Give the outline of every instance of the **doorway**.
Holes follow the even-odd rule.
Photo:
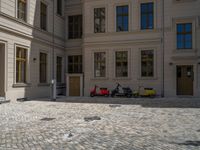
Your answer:
[[[0,43],[0,97],[5,97],[5,44]]]
[[[73,77],[69,77],[69,96],[80,96],[80,77],[78,76],[71,76]]]
[[[193,86],[194,82],[193,84],[194,77],[193,66],[189,65],[186,65],[182,66],[177,66],[177,95],[193,95]]]

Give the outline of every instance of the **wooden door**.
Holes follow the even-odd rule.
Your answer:
[[[78,76],[72,76],[74,77],[69,77],[69,96],[80,96],[80,77]]]
[[[177,66],[177,95],[193,95],[193,81],[194,75],[193,70],[193,66]]]

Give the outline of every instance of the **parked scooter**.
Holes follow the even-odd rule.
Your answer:
[[[149,97],[153,98],[156,97],[156,90],[155,90],[152,88],[146,88],[142,86],[139,86],[139,89],[133,92],[133,97]]]
[[[98,96],[107,96],[108,98],[109,94],[109,90],[106,89],[108,88],[99,88],[96,84],[95,87],[90,91],[90,95],[91,97]]]
[[[120,96],[128,97],[128,98],[132,97],[132,90],[128,87],[122,87],[118,82],[117,85],[115,89],[111,92],[111,97]]]

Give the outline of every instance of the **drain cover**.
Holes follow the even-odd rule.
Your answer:
[[[56,118],[43,118],[39,120],[43,121],[51,121],[55,119]]]
[[[121,107],[121,105],[109,105],[109,107],[114,108]]]
[[[97,116],[92,116],[90,117],[84,117],[84,120],[88,122],[91,121],[97,120],[101,120],[101,118]]]

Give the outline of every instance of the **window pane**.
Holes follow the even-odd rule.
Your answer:
[[[146,51],[141,51],[141,73],[142,77],[153,77],[154,75],[154,57],[153,50],[144,50]]]
[[[16,83],[26,83],[26,71],[27,55],[27,50],[23,48],[17,47],[16,52]]]
[[[105,52],[98,52],[94,53],[94,76],[97,77],[105,77],[106,75],[106,59]]]
[[[192,24],[190,23],[180,23],[182,24],[177,24],[177,49],[192,49]]]
[[[77,55],[73,56],[68,56],[68,73],[82,73],[82,56],[80,55]]]
[[[117,17],[117,23],[116,27],[118,32],[121,31],[128,31],[129,19],[128,10],[128,6],[117,6],[116,10],[117,14],[116,19]]]
[[[154,7],[153,3],[142,3],[141,6],[141,29],[153,29],[154,27],[154,14],[153,7]]]
[[[73,16],[69,16],[68,19],[68,38],[71,39],[78,39],[82,37],[82,15],[77,15]]]
[[[120,52],[116,52],[116,77],[127,77],[128,75],[128,52],[126,51],[118,51]]]

